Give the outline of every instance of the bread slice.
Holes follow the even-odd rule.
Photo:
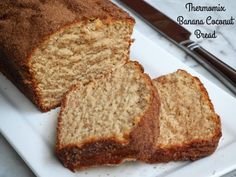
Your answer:
[[[153,83],[157,89],[160,99],[161,104],[160,111],[160,135],[157,140],[156,151],[149,160],[150,163],[184,160],[195,160],[211,154],[215,151],[221,136],[221,125],[219,116],[215,112],[206,90],[198,78],[192,76],[184,70],[178,70],[178,71],[158,78],[153,80]]]
[[[150,152],[153,148],[154,142],[158,135],[159,129],[158,120],[159,104],[156,90],[152,84],[151,80],[148,75],[144,74],[141,66],[136,62],[128,62],[122,67],[105,77],[89,84],[87,86],[79,85],[73,86],[66,95],[62,103],[62,106],[58,120],[56,150],[56,154],[65,167],[73,171],[77,169],[93,166],[107,164],[118,164],[129,159],[147,159]]]
[[[132,40],[131,39],[134,23],[134,19],[121,9],[108,0],[48,0],[40,1],[36,0],[12,1],[5,0],[0,2],[0,62],[3,66],[1,71],[42,111],[48,111],[60,105],[63,96],[68,89],[74,84],[79,81],[85,84],[100,77],[125,64],[129,58],[129,51]]]

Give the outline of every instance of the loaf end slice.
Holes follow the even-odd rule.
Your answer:
[[[128,62],[122,67],[103,78],[84,86],[78,84],[72,87],[63,100],[60,114],[58,120],[56,150],[56,154],[65,167],[69,168],[72,171],[93,166],[118,164],[126,160],[144,159],[148,159],[151,150],[153,150],[154,142],[158,135],[159,129],[158,119],[159,107],[159,102],[156,90],[152,84],[151,80],[148,75],[144,74],[141,66],[136,62]]]
[[[215,112],[211,101],[205,88],[199,79],[182,70],[178,70],[178,71],[158,78],[153,80],[153,83],[157,89],[160,99],[161,104],[160,111],[160,135],[157,140],[156,151],[153,156],[149,160],[150,163],[184,160],[195,160],[209,155],[213,153],[217,147],[221,134],[221,124],[219,116]]]

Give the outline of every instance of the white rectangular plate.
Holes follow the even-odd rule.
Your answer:
[[[173,56],[154,43],[143,36],[143,35],[136,31],[134,33],[135,42],[132,47],[131,54],[132,58],[137,60],[144,66],[145,72],[149,74],[152,78],[169,73],[181,68],[200,78],[207,89],[214,105],[217,113],[221,116],[223,136],[217,150],[213,155],[194,162],[173,162],[165,164],[157,164],[151,165],[138,162],[128,162],[116,167],[98,167],[74,173],[63,167],[54,154],[54,149],[58,109],[45,113],[39,112],[31,102],[22,94],[0,73],[0,128],[1,132],[30,167],[37,176],[50,177],[54,176],[59,177],[70,176],[91,177],[103,177],[107,176],[112,177],[123,177],[127,176],[134,177],[184,176],[200,177],[219,176],[235,168],[236,168],[236,128],[235,130],[236,121],[235,117],[236,113],[236,99],[231,96],[191,69],[180,62]]]

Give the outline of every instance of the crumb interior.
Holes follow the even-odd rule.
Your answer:
[[[132,129],[136,126],[142,116],[150,103],[152,94],[151,87],[147,83],[140,71],[134,64],[126,64],[108,76],[79,89],[78,87],[72,91],[67,95],[66,106],[61,114],[60,131],[59,137],[60,143],[64,145],[77,142],[82,142],[90,139],[91,138],[101,138],[114,137],[122,141],[126,139],[125,135],[128,135]]]
[[[213,136],[216,128],[216,124],[213,120],[216,115],[211,109],[208,101],[201,91],[200,87],[198,82],[193,79],[193,77],[187,74],[183,74],[181,70],[176,72],[168,75],[159,80],[154,82],[154,84],[158,90],[161,102],[160,117],[160,135],[158,138],[158,144],[164,146],[168,145],[169,146],[177,144],[181,144],[187,142],[197,139],[207,139]]]
[[[64,94],[68,89],[72,85],[79,81],[85,84],[106,74],[112,70],[123,65],[127,61],[129,53],[130,37],[132,30],[132,25],[127,22],[119,21],[108,23],[97,19],[84,23],[77,23],[66,28],[54,34],[37,49],[31,59],[30,64],[32,67],[31,71],[33,74],[37,84],[36,89],[39,96],[42,102],[45,107],[52,107],[59,104]]]

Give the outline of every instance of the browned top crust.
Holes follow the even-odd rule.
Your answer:
[[[101,19],[116,20],[125,20],[133,23],[135,21],[125,12],[108,0],[13,0],[0,0],[0,51],[5,57],[4,59],[10,60],[19,66],[25,65],[27,60],[33,51],[40,43],[44,38],[58,30],[64,26],[78,22],[97,18]]]

